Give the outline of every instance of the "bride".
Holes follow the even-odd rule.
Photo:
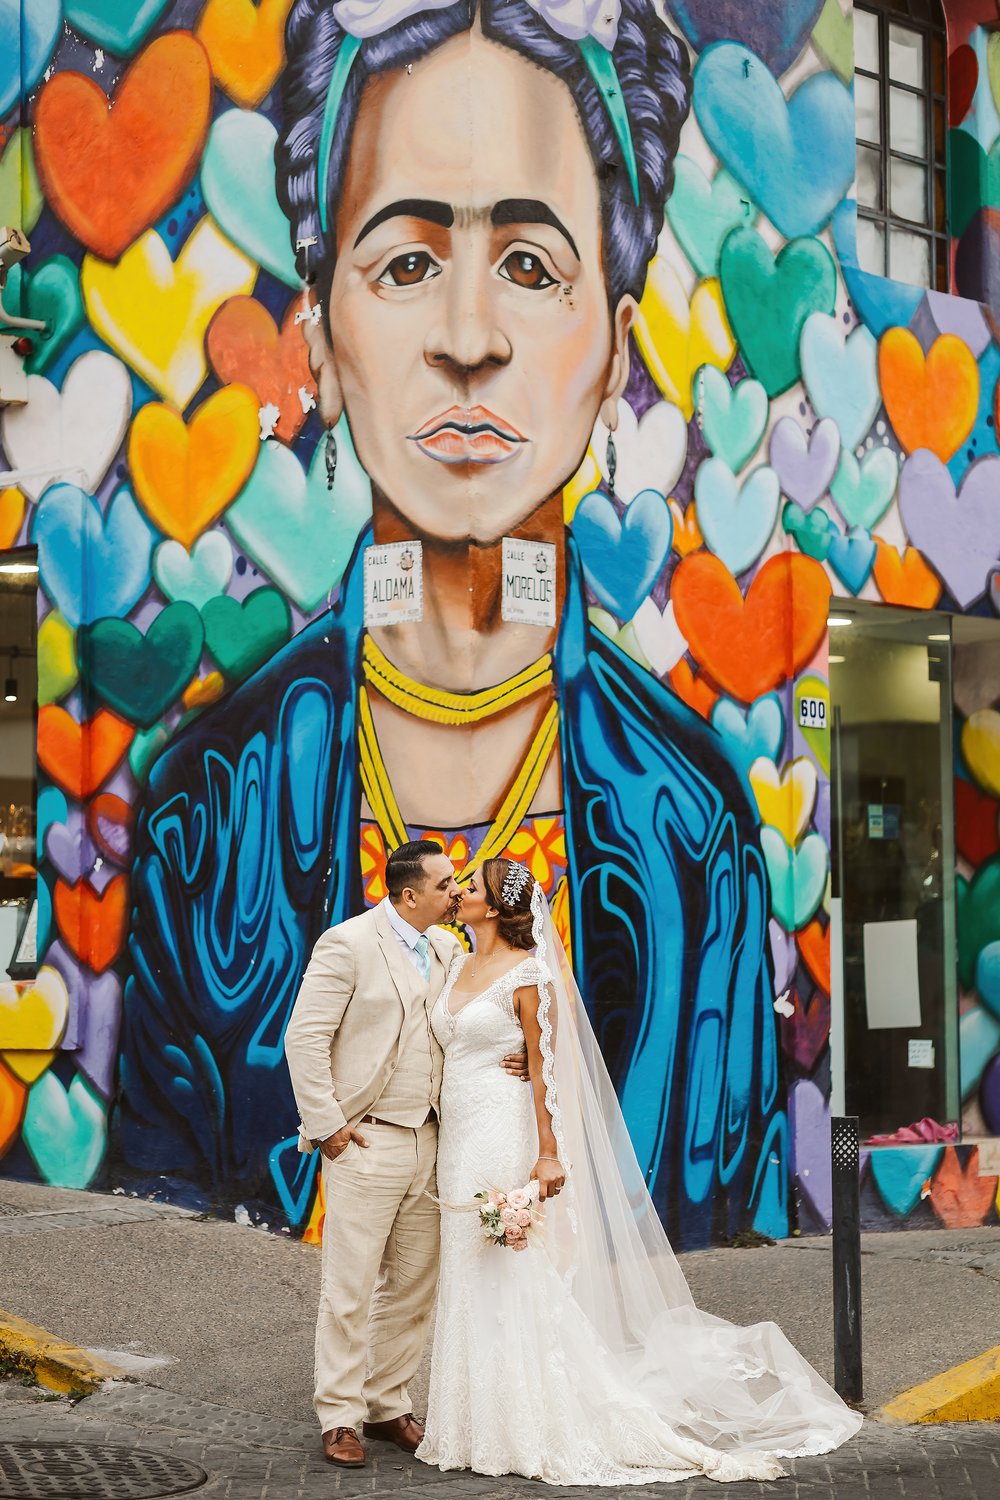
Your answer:
[[[861,1423],[771,1323],[740,1329],[697,1309],[645,1187],[611,1083],[540,887],[522,865],[497,857],[486,861],[465,887],[460,919],[476,935],[475,953],[456,958],[431,1020],[445,1054],[437,1170],[442,1219],[441,1265],[426,1429],[417,1457],[444,1470],[466,1468],[488,1475],[515,1473],[561,1485],[616,1485],[679,1480],[699,1474],[721,1481],[777,1479],[784,1472],[778,1458],[827,1452],[849,1439]],[[476,1194],[515,1191],[532,1183],[536,1223],[502,1244],[485,1239]],[[496,1066],[524,1037],[529,1059],[531,1090]]]

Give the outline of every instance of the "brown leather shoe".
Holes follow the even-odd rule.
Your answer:
[[[363,1429],[365,1436],[383,1441],[390,1442],[409,1454],[415,1453],[424,1436],[423,1428],[410,1413],[388,1421],[378,1422],[364,1422]]]
[[[323,1432],[322,1439],[324,1458],[331,1463],[346,1467],[363,1467],[366,1463],[366,1455],[355,1429],[348,1426],[341,1426]]]

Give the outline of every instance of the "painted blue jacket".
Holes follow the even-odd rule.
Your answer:
[[[153,768],[136,835],[130,975],[125,996],[120,1124],[125,1157],[138,1172],[198,1184],[212,1201],[250,1201],[299,1221],[308,1201],[314,1159],[298,1156],[292,1142],[298,1119],[282,1052],[283,1033],[311,947],[324,929],[363,909],[359,847],[360,781],[355,722],[364,624],[361,558],[364,534],[339,600],[223,702],[182,730]],[[657,1207],[678,1247],[703,1244],[747,1225],[781,1233],[787,1219],[785,1141],[767,941],[768,894],[756,823],[746,792],[712,728],[589,624],[577,551],[569,538],[566,604],[555,651],[575,968]]]

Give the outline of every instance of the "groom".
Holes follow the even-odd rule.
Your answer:
[[[462,897],[453,866],[437,843],[421,840],[402,845],[389,856],[386,869],[387,898],[375,908],[325,931],[316,943],[285,1033],[285,1051],[300,1119],[300,1150],[321,1150],[325,1200],[320,1301],[315,1344],[315,1406],[323,1432],[324,1457],[336,1465],[360,1468],[366,1460],[357,1429],[414,1453],[424,1434],[411,1413],[407,1387],[419,1366],[435,1290],[438,1266],[439,1210],[434,1201],[438,1104],[443,1058],[429,1020],[460,944],[435,924],[452,918]],[[503,1059],[506,1071],[528,1077],[524,1056]]]

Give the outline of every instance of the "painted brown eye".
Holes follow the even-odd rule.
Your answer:
[[[413,251],[399,256],[392,260],[378,280],[383,284],[400,287],[414,286],[431,279],[440,273],[440,267],[426,251]]]
[[[511,253],[500,266],[500,274],[517,285],[527,289],[542,289],[555,284],[556,279],[547,272],[540,258],[528,252],[519,251]]]

